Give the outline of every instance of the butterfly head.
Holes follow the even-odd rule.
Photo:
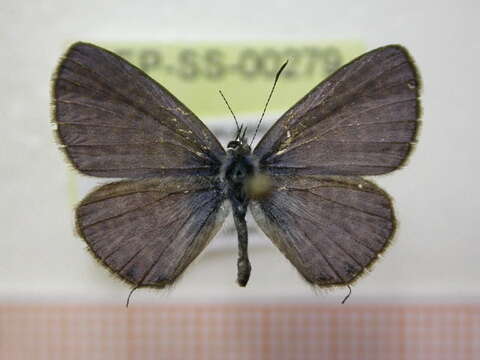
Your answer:
[[[241,125],[238,129],[234,140],[230,141],[227,146],[227,149],[231,152],[238,155],[247,155],[251,154],[251,148],[249,144],[245,135],[248,128]]]

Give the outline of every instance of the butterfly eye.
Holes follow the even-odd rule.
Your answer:
[[[239,147],[240,143],[239,142],[234,140],[235,141],[230,141],[227,146],[227,148],[235,149]]]

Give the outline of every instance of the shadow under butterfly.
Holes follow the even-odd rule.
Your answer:
[[[204,124],[180,101],[142,71],[113,53],[91,44],[77,43],[70,47],[55,74],[53,93],[54,113],[58,137],[69,160],[78,171],[89,176],[129,179],[101,186],[86,196],[76,209],[77,230],[96,258],[116,275],[134,286],[162,288],[173,283],[208,244],[232,208],[239,243],[238,284],[244,287],[248,282],[251,268],[247,253],[248,237],[245,215],[248,207],[259,226],[309,283],[321,287],[348,285],[358,278],[388,245],[395,231],[396,224],[391,199],[385,191],[359,176],[385,174],[401,167],[411,151],[419,124],[419,76],[406,49],[397,45],[386,46],[364,54],[341,68],[313,89],[285,113],[267,132],[252,151],[240,126],[234,140],[229,143],[226,151]]]

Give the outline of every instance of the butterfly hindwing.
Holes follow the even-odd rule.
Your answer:
[[[257,223],[308,282],[320,286],[343,285],[350,283],[360,275],[364,269],[374,262],[379,254],[387,247],[395,229],[395,219],[391,202],[387,194],[372,183],[357,177],[272,176],[273,189],[269,197],[251,202],[250,208]]]
[[[317,86],[282,116],[263,137],[254,151],[264,169],[273,174],[324,175],[371,175],[387,173],[399,168],[407,157],[414,141],[418,125],[419,109],[419,78],[414,65],[406,50],[399,46],[391,45],[366,53],[343,67]]]
[[[105,185],[90,193],[77,208],[77,229],[94,255],[114,273],[128,282],[137,286],[163,287],[172,283],[198,255],[216,233],[229,212],[224,204],[225,199],[212,177],[194,176],[172,178],[168,177],[121,181]]]
[[[164,88],[139,69],[112,53],[94,45],[83,43],[76,43],[70,47],[57,69],[54,81],[53,97],[58,136],[65,149],[68,157],[76,168],[84,174],[102,177],[137,177],[192,174],[211,175],[216,172],[224,155],[224,150],[216,138],[200,120],[185,106]]]

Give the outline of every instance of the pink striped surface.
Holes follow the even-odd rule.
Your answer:
[[[127,309],[123,306],[103,305],[0,305],[0,358],[9,360],[26,359],[116,359],[182,359],[263,359],[346,359],[437,359],[480,359],[480,305],[281,305],[277,304],[247,305],[208,304],[196,305],[134,305]]]

